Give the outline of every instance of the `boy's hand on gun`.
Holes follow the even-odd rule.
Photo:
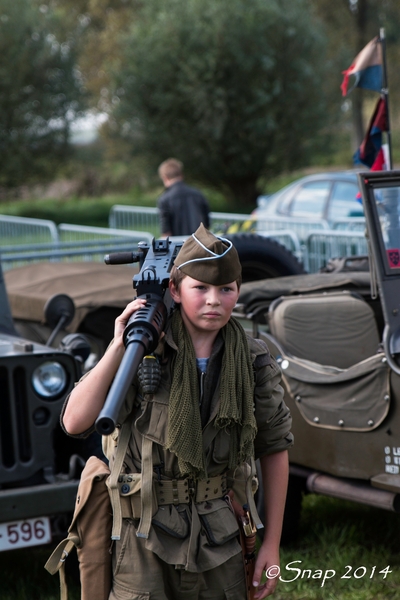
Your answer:
[[[124,331],[129,319],[132,315],[135,312],[146,305],[146,299],[144,298],[138,297],[128,304],[122,313],[117,317],[115,321],[114,334],[114,343],[118,343],[123,344],[123,335]]]

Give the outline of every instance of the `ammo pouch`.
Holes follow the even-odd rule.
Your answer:
[[[88,459],[81,475],[72,522],[68,530],[68,537],[57,546],[45,565],[46,570],[53,574],[59,571],[60,578],[61,600],[67,600],[68,592],[66,583],[64,563],[71,550],[76,546],[79,563],[81,586],[81,600],[108,600],[112,580],[110,542],[112,523],[111,507],[108,490],[105,481],[110,473],[108,466],[97,457],[93,456]]]
[[[210,546],[219,546],[238,536],[239,530],[237,519],[224,499],[213,500],[213,503],[205,502],[197,505],[197,511]]]

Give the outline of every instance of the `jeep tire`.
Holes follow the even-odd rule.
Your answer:
[[[306,273],[303,266],[297,258],[284,246],[274,239],[255,234],[232,234],[226,236],[234,245],[238,252],[242,267],[243,283],[247,282],[283,276],[302,274]]]

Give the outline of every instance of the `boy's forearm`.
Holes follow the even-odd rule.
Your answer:
[[[124,350],[124,346],[120,347],[116,344],[112,344],[99,362],[73,390],[69,398],[63,417],[63,424],[67,432],[73,435],[77,435],[86,431],[92,427],[104,404],[109,389],[123,356]]]
[[[254,575],[254,585],[256,589],[254,595],[255,600],[261,600],[274,592],[278,581],[279,571],[279,548],[288,481],[288,455],[287,450],[266,456],[260,459],[263,482],[263,487],[265,510],[265,530],[263,542],[257,556]],[[266,573],[265,583],[259,584]]]
[[[124,330],[132,314],[146,305],[146,298],[135,298],[115,320],[114,335],[113,341],[99,362],[74,389],[71,394],[63,416],[63,424],[66,431],[72,435],[78,435],[87,431],[92,427],[104,404],[107,393],[123,357],[125,350],[123,339]]]
[[[282,528],[283,518],[287,491],[289,470],[288,455],[288,451],[284,451],[265,456],[260,459],[261,469],[263,481],[263,487],[265,511],[265,531],[264,540],[269,543],[273,543],[279,546]]]

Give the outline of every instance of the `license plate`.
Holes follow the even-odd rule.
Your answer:
[[[0,551],[4,551],[13,549],[39,545],[51,542],[51,532],[50,521],[48,517],[42,517],[0,524]]]

